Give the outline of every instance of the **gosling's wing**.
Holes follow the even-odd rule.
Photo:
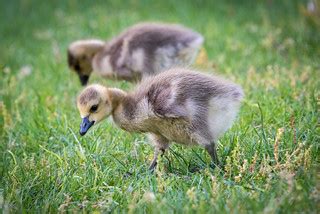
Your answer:
[[[171,67],[181,65],[187,65],[191,64],[195,57],[204,40],[202,35],[190,29],[177,25],[170,25],[145,23],[143,24],[139,24],[130,28],[117,37],[117,39],[121,44],[122,48],[116,48],[114,51],[119,53],[115,59],[116,70],[118,70],[122,67],[126,67],[134,71],[139,71],[143,73],[143,75],[151,75]]]
[[[199,34],[190,31],[188,36],[180,37],[173,35],[171,42],[161,47],[156,48],[154,54],[154,59],[153,66],[156,71],[162,71],[169,68],[177,66],[181,66],[183,67],[191,65],[195,59],[198,52],[203,42],[203,37]]]
[[[188,115],[187,113],[187,109],[182,105],[178,104],[175,99],[175,95],[173,89],[170,85],[170,84],[163,83],[161,84],[154,84],[150,86],[147,96],[149,105],[150,105],[155,115],[162,118],[182,118],[187,119]]]

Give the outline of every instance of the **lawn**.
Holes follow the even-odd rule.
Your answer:
[[[319,16],[310,14],[306,9],[307,1],[229,1],[184,1],[164,0],[153,2],[145,0],[117,1],[62,0],[52,1],[28,0],[4,1],[0,2],[0,200],[0,209],[3,213],[14,212],[28,212],[51,213],[68,211],[77,212],[81,211],[139,213],[293,213],[317,213],[320,209],[319,123],[320,83],[320,33]],[[197,68],[207,72],[219,74],[242,85],[246,95],[239,116],[234,125],[218,142],[218,154],[224,166],[223,170],[212,170],[208,165],[211,159],[203,149],[196,147],[187,148],[174,144],[165,156],[161,158],[156,173],[149,173],[148,167],[153,155],[153,150],[145,136],[140,134],[129,134],[117,128],[110,120],[96,127],[82,138],[78,133],[81,120],[75,104],[77,94],[82,88],[75,73],[69,71],[66,60],[66,50],[69,43],[81,38],[99,38],[105,40],[114,36],[127,27],[142,21],[157,21],[181,23],[202,33],[205,38],[204,48],[197,61]],[[104,80],[96,76],[89,81],[129,90],[135,86],[129,82]]]

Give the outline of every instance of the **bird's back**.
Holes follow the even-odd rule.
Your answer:
[[[177,45],[178,42],[181,45],[186,45],[190,42],[202,36],[198,33],[182,26],[173,24],[146,23],[141,23],[143,24],[138,24],[130,28],[121,34],[118,38],[130,38],[131,42],[129,47],[133,49],[136,48],[143,47],[147,50],[151,50],[155,47],[170,45]]]
[[[198,110],[190,108],[194,107],[205,108],[210,100],[214,98],[222,98],[232,100],[239,103],[244,95],[240,86],[217,77],[181,68],[174,68],[176,69],[171,69],[151,77],[144,79],[130,96],[135,101],[131,103],[138,103],[142,100],[148,104],[149,111],[152,111],[156,115],[163,117],[185,117],[191,113]],[[138,108],[137,106],[132,108]],[[202,109],[198,109],[199,112]]]
[[[153,75],[175,66],[184,66],[192,64],[204,40],[200,34],[192,30],[179,25],[169,24],[153,24],[148,23],[135,26],[128,30],[127,35],[132,38],[128,49],[133,50],[141,48],[144,50],[144,54],[148,59],[149,63],[146,64],[146,68],[144,72],[144,76]]]
[[[153,75],[175,66],[190,65],[194,60],[204,40],[201,34],[182,26],[171,24],[147,23],[143,23],[134,26],[122,33],[115,41],[123,41],[126,47],[122,50],[127,50],[127,54],[121,54],[131,56],[122,62],[129,67],[139,70],[141,69],[143,76]],[[114,42],[115,45],[120,42]]]

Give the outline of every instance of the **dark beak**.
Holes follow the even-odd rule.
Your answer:
[[[87,75],[83,75],[79,74],[80,81],[82,85],[83,86],[87,85],[89,78],[89,76]]]
[[[91,121],[91,122],[89,121],[88,116],[84,118],[83,118],[82,122],[80,126],[80,130],[79,132],[81,136],[85,135],[89,129],[94,123],[96,121]]]

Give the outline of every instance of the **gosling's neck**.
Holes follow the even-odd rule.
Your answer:
[[[129,114],[128,116],[128,112],[131,113],[135,110],[131,109],[134,108],[134,103],[130,96],[125,92],[119,89],[113,88],[109,90],[109,96],[111,100],[112,104],[112,114],[113,120],[116,124],[118,126],[122,129],[131,132],[140,132],[141,130],[141,124],[137,124]]]
[[[120,89],[116,88],[108,88],[108,95],[111,101],[112,109],[112,111],[113,115],[116,110],[127,96],[127,93],[124,91]]]

